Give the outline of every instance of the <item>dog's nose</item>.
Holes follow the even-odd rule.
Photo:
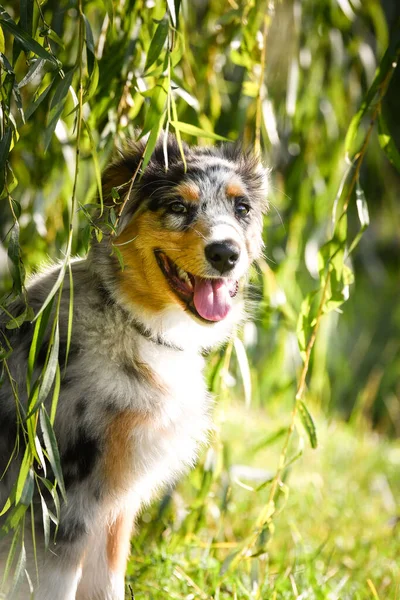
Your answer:
[[[230,240],[228,240],[221,242],[214,242],[205,247],[205,254],[209,263],[222,274],[232,270],[238,261],[240,256],[240,248],[236,243]]]

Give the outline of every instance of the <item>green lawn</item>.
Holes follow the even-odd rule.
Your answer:
[[[282,437],[258,450],[260,443],[284,425],[285,421],[241,406],[224,410],[219,407],[217,417],[219,435],[215,434],[213,450],[206,457],[208,471],[198,467],[169,498],[145,512],[140,522],[140,530],[133,542],[133,551],[128,573],[135,598],[158,599],[176,598],[253,599],[343,599],[360,600],[370,598],[385,600],[400,598],[400,527],[397,523],[400,513],[397,501],[400,491],[400,445],[367,431],[357,431],[349,425],[334,421],[328,423],[317,417],[319,445],[316,450],[310,449],[305,438],[303,453],[286,474],[286,485],[279,497],[279,513],[273,524],[273,534],[263,541],[264,553],[252,558],[243,558],[238,565],[221,576],[220,571],[222,562],[251,531],[254,522],[268,496],[268,484],[261,491],[253,491],[274,471],[283,442]],[[289,453],[296,455],[300,440],[296,435]]]

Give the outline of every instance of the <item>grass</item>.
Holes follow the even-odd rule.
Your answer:
[[[367,430],[360,431],[345,423],[318,419],[319,447],[315,451],[306,446],[302,457],[293,464],[280,497],[280,511],[273,524],[273,532],[267,532],[260,556],[242,560],[234,570],[221,575],[221,566],[226,558],[250,531],[268,493],[268,485],[259,491],[252,491],[275,470],[282,442],[279,438],[273,444],[258,450],[256,446],[285,423],[278,417],[237,406],[218,410],[217,422],[225,421],[205,459],[210,469],[203,472],[198,468],[169,496],[143,514],[133,545],[128,575],[135,598],[161,599],[293,599],[363,600],[368,599],[393,600],[400,597],[400,530],[398,524],[400,509],[396,502],[400,492],[400,446]],[[296,452],[298,437],[291,451]]]

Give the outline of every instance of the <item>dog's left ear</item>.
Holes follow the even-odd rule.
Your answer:
[[[133,177],[138,170],[145,148],[145,144],[143,141],[135,142],[131,140],[127,144],[125,148],[119,152],[115,158],[103,173],[102,180],[102,188],[104,204],[109,207],[114,205],[114,199],[112,195],[113,187],[121,198],[121,200],[128,191]]]
[[[153,185],[159,186],[160,180],[168,180],[168,169],[181,170],[184,174],[184,164],[182,160],[181,152],[175,136],[169,134],[165,144],[164,137],[160,136],[157,141],[150,160],[144,172],[141,171],[141,165],[146,146],[146,142],[142,140],[138,142],[128,141],[124,147],[118,154],[105,171],[102,178],[103,203],[107,208],[115,207],[116,213],[119,214],[118,207],[123,208],[123,212],[119,224],[119,230],[121,231],[140,205],[144,197],[140,192],[141,188],[146,188],[146,192],[151,195]],[[189,147],[183,142],[182,147],[185,154],[189,153]],[[129,192],[129,199],[125,198]],[[114,188],[116,194],[112,193]]]

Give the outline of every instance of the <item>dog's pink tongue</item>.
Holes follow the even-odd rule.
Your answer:
[[[194,304],[200,316],[210,321],[219,321],[225,318],[231,309],[232,301],[225,279],[213,279],[211,280],[195,277],[194,296]]]

